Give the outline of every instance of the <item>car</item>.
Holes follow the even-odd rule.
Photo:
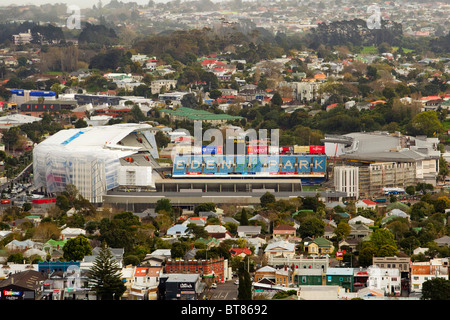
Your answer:
[[[216,283],[212,283],[211,288],[216,289],[217,288],[217,284]]]

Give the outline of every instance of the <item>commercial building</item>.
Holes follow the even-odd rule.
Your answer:
[[[424,262],[415,262],[411,264],[411,286],[410,288],[412,292],[421,292],[423,284],[425,281],[437,278],[440,278],[448,280],[449,278],[449,258],[439,258]]]
[[[343,165],[358,168],[359,186],[359,195],[363,197],[371,197],[380,193],[383,188],[399,187],[404,188],[410,185],[414,185],[418,182],[423,182],[435,185],[439,167],[440,152],[437,147],[439,142],[438,138],[429,138],[421,136],[415,137],[405,136],[398,134],[389,134],[385,132],[375,132],[373,133],[353,133],[342,136],[326,136],[323,140],[327,156],[334,159],[333,161]],[[355,173],[346,175],[351,180],[344,181],[343,173],[348,169],[341,168],[337,169],[337,164],[334,173],[338,176],[335,180],[335,185],[339,190],[356,188]]]
[[[212,278],[214,282],[220,281],[224,281],[229,279],[231,273],[228,266],[228,260],[221,258],[216,259],[202,259],[198,260],[194,259],[193,260],[175,259],[167,259],[164,271],[167,274],[177,273],[178,274],[198,274],[204,277],[208,277]]]
[[[196,300],[199,298],[205,287],[205,284],[201,282],[201,278],[199,274],[166,274],[160,277],[159,293],[162,300]]]
[[[338,166],[334,168],[334,173],[333,175],[335,190],[347,193],[348,198],[359,199],[359,168],[351,166]]]

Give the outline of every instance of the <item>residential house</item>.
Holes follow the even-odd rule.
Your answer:
[[[123,258],[124,253],[124,249],[122,248],[108,248],[113,257],[117,262],[120,268],[122,268]],[[101,250],[101,248],[100,247],[96,247],[92,249],[92,255],[94,259],[98,256]]]
[[[268,259],[269,261],[273,258],[278,257],[284,257],[293,258],[295,254],[295,244],[287,241],[288,240],[282,240],[280,241],[272,242],[267,245],[264,251],[264,253]]]
[[[266,232],[269,232],[270,228],[270,222],[268,218],[266,218],[259,214],[256,214],[256,215],[248,219],[249,223],[249,224],[258,223],[262,223],[262,226]]]
[[[180,224],[175,224],[175,225],[171,227],[167,230],[166,235],[169,236],[176,238],[191,236],[189,234],[189,229],[187,226]]]
[[[252,251],[248,248],[232,248],[229,250],[232,257],[234,257],[238,256],[242,258],[244,258],[248,255],[252,255]]]
[[[361,199],[363,200],[358,200],[355,204],[355,206],[357,210],[362,209],[370,209],[375,210],[377,205],[376,202],[373,201],[368,199]]]
[[[61,231],[61,238],[62,240],[67,239],[67,240],[70,239],[75,238],[80,235],[86,235],[86,231],[84,229],[80,228],[73,228],[67,227]]]
[[[337,235],[334,232],[335,228],[330,225],[326,224],[328,225],[325,225],[324,234],[324,238],[329,240],[330,239]]]
[[[309,255],[310,254],[330,254],[334,251],[334,246],[332,242],[322,237],[318,237],[312,241],[308,243],[308,244],[305,248]]]
[[[343,239],[339,242],[338,246],[339,250],[343,250],[343,248],[347,248],[347,249],[350,253],[354,251],[356,251],[356,249],[358,245],[362,240],[360,239]]]
[[[44,244],[42,249],[52,256],[54,251],[56,250],[60,250],[62,251],[64,246],[67,241],[67,239],[63,240],[56,240],[50,239]]]
[[[134,281],[130,288],[128,296],[130,300],[157,300],[157,296],[159,281],[163,271],[161,266],[139,266],[135,268],[134,275]]]
[[[162,265],[167,259],[171,258],[171,249],[158,249],[146,255],[142,262],[142,264],[148,264],[151,266],[155,266]]]
[[[448,236],[444,236],[442,237],[434,240],[434,242],[440,247],[444,247],[442,246],[450,247],[450,237]]]
[[[348,224],[352,225],[355,224],[363,224],[367,226],[374,226],[374,222],[372,219],[366,218],[362,216],[356,216],[348,221]]]
[[[254,281],[256,282],[260,282],[261,280],[266,279],[270,280],[273,284],[278,285],[283,285],[287,287],[291,282],[291,269],[286,267],[285,268],[277,269],[270,266],[265,266],[255,271],[254,277]]]
[[[162,79],[158,79],[160,80],[156,80],[152,81],[150,87],[152,94],[159,94],[161,91],[162,88],[165,91],[167,91],[175,89],[177,84],[177,80],[172,80]]]
[[[23,257],[28,258],[35,256],[37,256],[42,260],[46,260],[47,256],[47,253],[44,251],[39,249],[33,248],[31,248],[23,252]]]
[[[249,237],[257,236],[257,235],[261,234],[261,226],[238,226],[237,231],[238,237],[246,238]]]
[[[210,237],[221,240],[229,239],[233,237],[231,236],[230,232],[223,226],[219,225],[208,225],[205,227],[205,231],[207,231]]]
[[[292,238],[296,236],[296,230],[298,230],[294,227],[286,224],[282,224],[273,228],[273,237],[276,238],[282,238],[287,239]]]
[[[38,243],[28,239],[29,240],[20,241],[15,239],[13,240],[7,244],[5,246],[6,249],[12,251],[22,251],[33,248],[41,248],[42,246],[42,244]]]
[[[366,237],[372,233],[373,231],[367,225],[363,224],[349,224],[351,229],[350,232],[350,233],[347,238],[350,239],[362,239]]]
[[[182,223],[182,225],[187,226],[192,223],[198,226],[200,226],[204,227],[206,224],[207,217],[190,217]]]
[[[124,300],[128,300],[131,287],[134,282],[134,272],[136,267],[131,265],[127,265],[121,269],[121,278],[126,288],[126,290],[122,296],[123,301]]]

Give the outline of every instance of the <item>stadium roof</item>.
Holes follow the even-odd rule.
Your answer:
[[[105,126],[101,126],[72,129],[62,130],[56,133],[39,144],[39,147],[51,147],[74,152],[100,150],[114,150],[118,153],[123,153],[123,156],[134,153],[140,150],[142,147],[124,146],[120,145],[119,142],[128,135],[133,132],[151,128],[151,126],[146,124],[115,124],[117,125]]]
[[[351,146],[347,147],[344,154],[340,156],[342,159],[369,161],[378,161],[409,162],[435,158],[439,158],[439,151],[433,150],[434,139],[426,138],[422,139],[417,137],[402,137],[406,139],[410,139],[415,142],[408,147],[401,147],[401,137],[379,133],[380,134],[370,133],[351,133],[344,136],[354,139]]]

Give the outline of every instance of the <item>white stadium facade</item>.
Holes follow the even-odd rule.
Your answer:
[[[48,193],[58,193],[65,190],[66,185],[70,184],[75,185],[82,196],[94,203],[101,203],[103,198],[107,191],[116,188],[121,185],[140,185],[154,187],[152,176],[152,167],[158,154],[152,126],[145,124],[115,124],[117,125],[91,127],[62,130],[40,143],[33,149],[33,183],[36,188],[42,188]]]

